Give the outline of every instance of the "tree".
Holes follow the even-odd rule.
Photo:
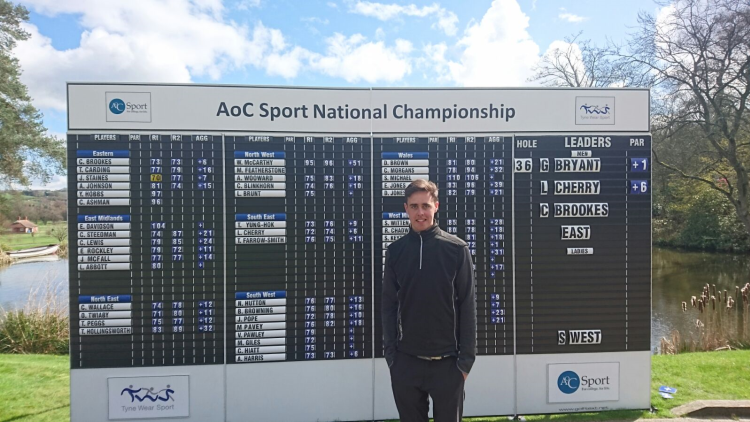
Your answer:
[[[548,86],[595,87],[648,86],[652,88],[652,115],[653,149],[656,162],[672,175],[705,185],[721,193],[733,207],[746,232],[750,235],[750,176],[747,168],[750,158],[750,125],[747,100],[750,93],[750,3],[746,0],[677,0],[673,3],[657,2],[663,8],[658,16],[640,12],[638,20],[639,28],[624,47],[609,43],[608,47],[597,47],[589,41],[579,41],[577,36],[566,39],[568,45],[548,52],[541,60],[532,79]]]
[[[649,87],[653,82],[653,75],[637,64],[630,60],[624,59],[616,54],[616,50],[609,46],[605,47],[595,45],[591,40],[580,39],[582,34],[580,31],[578,34],[566,37],[563,43],[558,43],[540,58],[539,62],[534,68],[534,74],[528,81],[538,82],[545,86],[560,87],[594,87],[598,88],[619,87]]]
[[[17,41],[27,40],[30,35],[21,28],[20,24],[29,18],[28,11],[22,6],[13,4],[6,0],[0,0],[0,184],[8,187],[13,184],[28,186],[34,177],[46,184],[54,175],[64,174],[65,149],[64,143],[49,135],[42,123],[42,115],[32,104],[25,85],[19,81],[21,70],[17,59],[11,55]]]
[[[745,228],[750,234],[750,177],[747,166],[750,158],[750,125],[747,100],[750,93],[750,3],[744,0],[678,0],[671,4],[662,4],[663,8],[658,18],[644,12],[639,15],[640,30],[631,41],[629,51],[621,52],[621,57],[647,69],[655,78],[655,107],[652,111],[652,129],[655,133],[654,156],[658,163],[681,177],[702,183],[719,192],[732,204]],[[683,141],[691,142],[700,153],[691,157],[675,157],[673,151],[683,149]]]
[[[64,243],[67,238],[68,235],[67,226],[65,225],[61,226],[59,226],[51,228],[50,234],[53,238],[57,239],[60,244]]]

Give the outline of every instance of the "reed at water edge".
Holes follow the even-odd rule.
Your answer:
[[[8,250],[7,246],[0,244],[0,266],[9,265],[12,261],[12,260],[8,254],[6,253]]]
[[[69,250],[67,241],[66,241],[59,243],[59,247],[58,250],[56,254],[61,258],[67,258],[68,256],[68,250]]]
[[[660,354],[674,354],[686,352],[728,350],[735,349],[750,349],[750,282],[741,287],[736,285],[733,292],[717,290],[716,285],[706,284],[698,295],[691,297],[690,301],[682,301],[682,311],[695,316],[695,322],[692,329],[685,333],[681,333],[675,329],[668,338],[662,338],[660,342]]]
[[[67,297],[61,297],[57,292],[57,286],[53,286],[49,283],[40,283],[40,288],[34,289],[30,292],[27,302],[23,308],[7,310],[0,308],[0,353],[29,354],[69,354],[69,322],[67,302]]]

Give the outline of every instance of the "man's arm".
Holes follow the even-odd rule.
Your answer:
[[[464,246],[462,250],[462,255],[456,277],[455,285],[457,296],[457,309],[459,313],[459,328],[460,332],[458,358],[457,363],[459,369],[464,373],[464,378],[468,375],[476,358],[476,339],[477,325],[474,271],[470,251],[468,246]]]
[[[383,276],[382,297],[382,314],[383,332],[385,351],[385,356],[388,366],[392,366],[395,358],[397,348],[398,326],[398,285],[395,273],[392,267],[390,251],[386,251],[385,267]]]

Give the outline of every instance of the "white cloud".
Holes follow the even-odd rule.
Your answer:
[[[680,22],[676,21],[674,15],[676,8],[675,4],[669,4],[656,10],[656,29],[657,33],[664,36],[668,31],[672,30],[675,26],[680,24]]]
[[[35,10],[48,15],[76,14],[83,29],[79,46],[65,50],[56,50],[49,38],[43,36],[33,24],[24,26],[33,35],[28,41],[20,43],[14,51],[24,71],[22,79],[28,86],[37,107],[65,110],[65,81],[107,81],[188,82],[196,76],[218,80],[225,72],[248,67],[259,67],[271,73],[292,77],[296,75],[285,69],[299,69],[300,65],[294,64],[281,71],[270,67],[269,63],[283,61],[288,64],[305,55],[287,44],[281,31],[257,23],[252,29],[223,19],[224,8],[219,0],[174,0],[150,3],[146,8],[141,2],[84,0],[65,2],[54,0],[26,0],[25,4]]]
[[[310,60],[312,68],[334,77],[340,77],[351,83],[362,81],[369,83],[386,82],[395,82],[402,79],[411,72],[410,53],[414,50],[412,45],[409,41],[398,39],[393,47],[387,47],[383,41],[368,42],[366,38],[360,34],[356,34],[349,37],[337,33],[332,37],[326,39],[327,53],[323,55],[317,55]]]
[[[239,1],[236,7],[239,10],[247,10],[260,7],[261,3],[261,0],[243,0]]]
[[[39,190],[59,190],[67,187],[67,176],[61,176],[53,176],[48,183],[44,184],[38,179],[32,179],[31,183],[29,188],[19,185],[12,185],[10,188],[20,190],[24,189]]]
[[[451,81],[451,76],[448,67],[448,61],[445,56],[448,49],[447,45],[443,42],[438,44],[428,44],[422,49],[425,56],[420,62],[421,65],[424,65],[437,75],[437,80],[444,83]]]
[[[450,49],[443,45],[431,45],[426,51],[431,61],[430,65],[438,72],[439,78],[464,86],[516,86],[525,84],[528,77],[532,74],[531,70],[538,58],[539,47],[531,38],[527,31],[529,20],[515,0],[495,0],[480,21],[469,26],[454,47]],[[450,53],[457,58],[452,60],[446,57]]]
[[[327,2],[326,5],[332,8],[338,8],[338,5],[334,2]]]
[[[683,28],[687,23],[678,19],[675,4],[669,4],[665,6],[657,9],[656,13],[654,41],[657,47],[663,51],[670,51],[672,56],[683,65],[690,69],[695,66],[696,60],[700,60],[703,56],[698,56],[692,52],[683,48],[674,48],[668,44],[668,40],[678,39],[681,35],[675,34],[681,32],[680,28]]]
[[[456,34],[457,32],[458,17],[452,12],[445,13],[440,13],[438,16],[438,21],[432,26],[438,28],[448,35],[452,36]]]
[[[566,21],[572,23],[580,23],[585,21],[589,19],[588,17],[585,17],[577,15],[567,12],[565,8],[560,8],[560,13],[558,14],[558,18],[564,21]]]
[[[291,50],[282,54],[278,53],[272,53],[266,56],[264,66],[269,75],[277,75],[289,79],[296,77],[302,69],[305,62],[315,55],[302,47],[295,47]]]
[[[382,38],[376,42],[368,41],[360,34],[346,36],[338,34],[328,39],[326,53],[313,52],[289,42],[280,30],[268,27],[258,21],[252,28],[224,18],[226,12],[220,0],[168,0],[150,3],[146,8],[141,2],[85,0],[66,2],[55,0],[24,0],[26,5],[37,12],[51,16],[69,14],[76,16],[83,30],[79,46],[61,51],[33,25],[24,25],[32,35],[30,40],[19,43],[14,51],[23,69],[22,80],[27,85],[36,107],[44,109],[66,110],[65,81],[95,81],[188,83],[195,77],[206,77],[218,81],[225,73],[255,67],[271,75],[291,79],[306,71],[319,72],[351,82],[396,82],[411,72],[411,43],[401,39],[388,46]],[[325,20],[314,18],[316,23],[326,24]]]
[[[349,12],[375,18],[383,21],[387,21],[401,16],[422,17],[434,16],[438,21],[432,26],[441,30],[451,36],[456,34],[457,30],[458,18],[453,12],[441,7],[436,3],[429,6],[419,7],[413,4],[405,5],[379,3],[360,0],[350,6]]]
[[[566,73],[572,75],[576,75],[577,83],[586,86],[586,70],[581,49],[576,43],[572,43],[562,40],[555,40],[550,45],[540,59],[540,63],[545,60],[550,63],[554,63],[555,67],[565,69]],[[541,80],[536,82],[541,84]]]
[[[582,53],[579,46],[575,43],[570,43],[563,40],[555,40],[550,45],[543,55],[546,56],[553,57],[556,55],[560,55],[564,53],[566,56],[572,58],[574,67],[582,67],[583,65]],[[570,50],[570,54],[566,53]]]
[[[315,36],[317,37],[321,36],[321,32],[318,28],[318,26],[325,26],[329,24],[329,19],[324,19],[317,17],[304,17],[299,20],[305,23],[306,28]]]
[[[324,25],[328,25],[330,20],[317,17],[312,16],[314,17],[304,17],[300,19],[303,22],[312,23],[316,23]]]
[[[495,0],[480,22],[471,23],[455,44],[431,44],[416,50],[410,40],[387,40],[385,31],[379,30],[369,39],[361,34],[337,34],[325,39],[325,51],[310,51],[288,40],[280,30],[268,27],[259,21],[251,26],[241,25],[227,18],[229,12],[219,0],[165,0],[151,3],[145,8],[141,2],[121,0],[82,0],[66,2],[55,0],[23,0],[24,4],[36,12],[51,16],[66,14],[75,16],[83,30],[78,47],[60,50],[32,24],[24,27],[33,34],[30,40],[20,43],[14,51],[24,71],[22,76],[38,108],[64,111],[66,106],[65,81],[98,81],[186,83],[200,77],[218,80],[227,73],[250,68],[260,69],[270,75],[292,79],[305,72],[316,72],[352,83],[393,83],[403,81],[417,66],[429,77],[435,78],[442,83],[466,86],[508,86],[524,84],[540,50],[527,33],[528,19],[515,0]],[[456,23],[448,12],[436,5],[421,7],[359,2],[360,7],[369,7],[374,16],[391,19],[395,16],[429,16],[438,18],[435,24],[447,31]],[[309,19],[305,22],[324,24],[325,20]]]

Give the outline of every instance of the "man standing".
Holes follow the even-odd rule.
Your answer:
[[[459,422],[463,413],[464,383],[476,357],[476,305],[474,272],[470,252],[465,242],[441,230],[433,219],[438,209],[438,189],[434,183],[418,178],[405,189],[405,208],[411,223],[410,233],[388,246],[383,281],[382,312],[386,360],[390,369],[393,394],[402,422],[428,422],[428,395],[433,398],[435,422]]]

